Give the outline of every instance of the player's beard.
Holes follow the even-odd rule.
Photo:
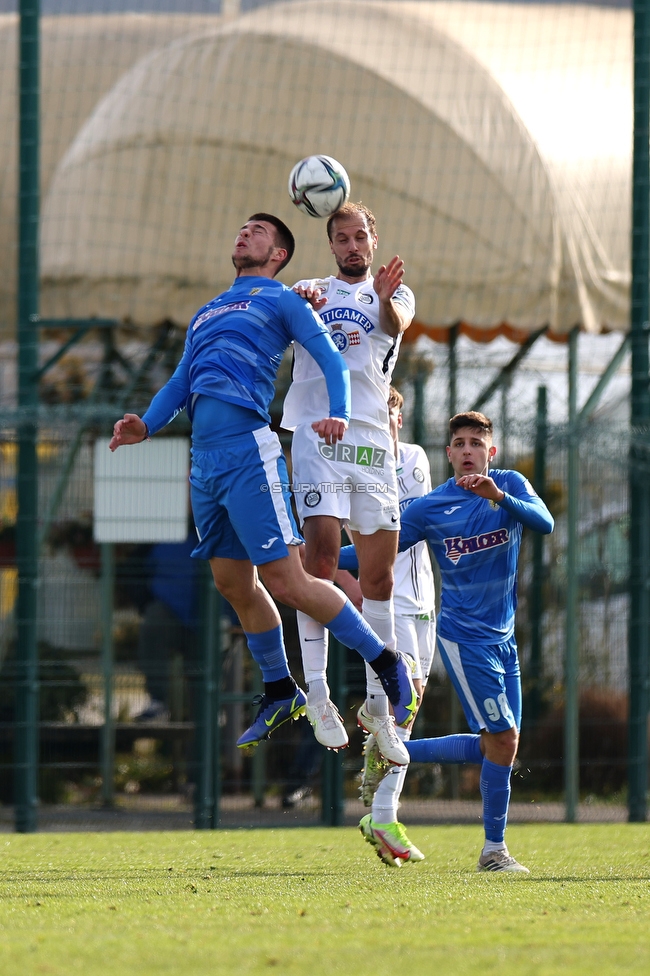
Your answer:
[[[248,254],[240,255],[232,254],[232,262],[236,270],[240,272],[245,269],[247,270],[265,267],[268,263],[272,253],[276,245],[272,245],[265,256],[261,258],[256,258]]]
[[[365,279],[372,263],[371,259],[366,260],[354,265],[346,265],[337,260],[337,266],[340,272],[347,277],[352,278]]]

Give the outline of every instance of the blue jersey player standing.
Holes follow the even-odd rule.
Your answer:
[[[515,470],[488,470],[497,450],[492,442],[493,424],[482,414],[474,411],[454,416],[450,421],[450,438],[447,454],[455,475],[421,499],[414,500],[402,515],[399,548],[401,552],[426,539],[431,547],[441,571],[441,602],[437,625],[437,645],[445,667],[456,690],[472,733],[417,740],[406,743],[412,762],[471,763],[481,764],[480,790],[482,795],[485,842],[476,868],[480,871],[530,873],[509,854],[505,841],[511,774],[518,747],[522,703],[520,670],[514,633],[518,562],[523,526],[545,534],[551,532],[555,523],[547,508],[524,476]],[[408,851],[382,850],[386,840],[380,833],[372,838],[363,832],[384,862],[397,865],[408,858]]]
[[[236,237],[232,258],[237,275],[232,287],[203,306],[189,324],[183,357],[171,378],[155,397],[142,418],[130,413],[116,423],[110,448],[142,442],[170,422],[184,408],[192,421],[191,501],[199,542],[191,555],[209,560],[216,587],[237,611],[252,655],[261,667],[265,688],[256,719],[237,741],[240,748],[258,743],[284,722],[305,712],[306,697],[289,674],[279,612],[270,595],[324,623],[343,644],[355,648],[377,673],[401,721],[408,721],[416,698],[408,666],[402,656],[385,646],[340,591],[304,572],[297,548],[302,542],[290,510],[288,475],[279,439],[269,426],[274,380],[284,351],[294,339],[305,347],[320,366],[327,381],[330,415],[312,425],[328,445],[343,439],[350,415],[349,373],[323,324],[309,304],[274,278],[293,256],[294,239],[286,225],[275,216],[259,212],[248,219]]]

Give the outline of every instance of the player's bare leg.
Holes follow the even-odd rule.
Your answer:
[[[288,556],[260,567],[260,574],[274,597],[287,605],[301,610],[318,622],[329,628],[337,639],[347,646],[357,650],[379,677],[382,687],[390,699],[396,711],[408,718],[416,697],[410,672],[403,659],[385,644],[360,616],[348,599],[328,582],[308,575],[304,570],[299,555],[291,546]],[[397,739],[398,746],[388,759],[399,764],[407,764],[409,755]]]
[[[209,561],[216,587],[222,595],[234,608],[245,632],[259,633],[280,625],[281,621],[277,607],[260,580],[256,569],[249,560],[236,560],[215,557]]]
[[[261,582],[255,568],[249,560],[237,560],[213,557],[210,563],[216,587],[234,608],[242,625],[251,654],[261,668],[264,685],[264,694],[259,701],[259,710],[253,723],[237,740],[240,748],[255,745],[289,719],[296,719],[305,711],[306,697],[290,675],[284,644],[281,621],[276,605]]]

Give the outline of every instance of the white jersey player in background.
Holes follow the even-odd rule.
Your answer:
[[[404,265],[397,255],[373,277],[371,267],[378,240],[374,215],[362,204],[347,204],[327,221],[327,234],[338,269],[336,276],[299,282],[295,287],[320,314],[350,370],[352,405],[350,425],[343,443],[331,447],[319,440],[311,425],[320,418],[327,393],[316,363],[302,347],[295,343],[292,383],[285,400],[282,427],[293,431],[292,456],[294,497],[305,540],[305,568],[311,575],[332,581],[337,573],[342,525],[348,526],[358,552],[360,585],[363,596],[363,616],[390,648],[396,647],[392,601],[393,571],[400,522],[394,454],[389,430],[387,401],[392,373],[403,333],[413,320],[415,309],[413,293],[402,283]],[[306,712],[319,742],[330,748],[343,748],[349,741],[339,713],[331,701],[326,676],[328,631],[301,612],[297,614],[308,700]],[[374,672],[367,668],[368,697],[358,714],[360,724],[375,735],[382,755],[395,764],[408,764],[408,753],[394,726],[409,724],[418,702],[393,717],[389,712],[388,699]]]
[[[427,543],[422,542],[397,555],[394,566],[394,611],[397,646],[413,660],[413,679],[420,703],[429,677],[435,650],[435,595],[433,569]],[[375,847],[379,857],[390,866],[400,866],[404,860],[416,861],[425,857],[409,840],[396,815],[407,772],[408,766],[392,766],[389,770],[379,754],[375,736],[370,733],[364,747],[364,765],[360,793],[365,806],[372,806],[372,812],[363,817],[359,825],[364,838]],[[388,402],[390,427],[396,459],[400,512],[404,511],[411,502],[429,493],[432,487],[429,461],[423,448],[419,445],[402,443],[398,439],[402,423],[403,396],[391,386]],[[412,721],[407,727],[397,729],[398,735],[403,742],[410,740]]]

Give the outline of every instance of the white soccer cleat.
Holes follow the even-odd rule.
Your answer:
[[[394,717],[392,715],[379,717],[370,715],[363,705],[359,709],[357,715],[358,724],[366,731],[374,735],[380,754],[390,763],[394,765],[408,765],[410,761],[410,756],[404,744],[397,735]]]
[[[526,874],[530,873],[529,869],[517,862],[515,858],[510,855],[507,849],[503,850],[492,851],[488,853],[481,853],[477,866],[477,872],[504,872]]]
[[[307,718],[313,728],[316,740],[329,749],[336,750],[347,747],[349,740],[348,735],[338,709],[331,700],[327,699],[312,706],[307,703],[305,711]]]
[[[365,807],[371,807],[378,786],[391,768],[391,764],[380,754],[375,735],[371,733],[366,737],[363,749],[364,762],[361,777],[361,784],[359,788],[360,797]]]

